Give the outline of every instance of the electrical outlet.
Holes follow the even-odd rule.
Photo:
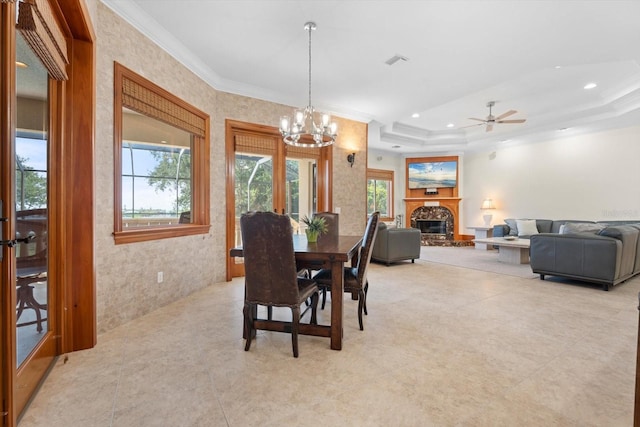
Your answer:
[[[163,272],[161,271],[160,270],[157,274],[157,283],[162,283],[163,281]]]

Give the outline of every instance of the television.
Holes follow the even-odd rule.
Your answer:
[[[408,163],[408,189],[414,189],[439,188],[455,188],[457,184],[457,161],[442,161],[440,162],[412,162]]]

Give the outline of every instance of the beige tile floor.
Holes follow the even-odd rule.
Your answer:
[[[189,297],[102,335],[94,349],[70,354],[66,364],[59,360],[21,421],[20,426],[286,426],[307,425],[350,426],[632,426],[640,276],[605,293],[595,287],[515,277],[426,262],[371,266],[369,300],[364,332],[357,329],[356,302],[346,299],[343,351],[330,351],[328,339],[300,336],[300,358],[292,358],[289,334],[260,332],[249,353],[242,350],[242,280],[216,284]],[[330,317],[327,309],[321,313],[321,321]]]

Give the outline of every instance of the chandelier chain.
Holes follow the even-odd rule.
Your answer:
[[[311,57],[312,53],[311,34],[313,30],[315,27],[315,25],[307,24],[308,28],[309,36],[308,51],[309,49],[308,71],[309,80],[308,87],[308,98],[309,100],[308,105],[311,109],[312,104],[311,93],[311,84],[312,86],[311,80],[312,76],[311,75],[311,71],[312,61]]]

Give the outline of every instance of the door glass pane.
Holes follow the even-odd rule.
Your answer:
[[[15,145],[15,180],[16,238],[20,241],[15,247],[17,273],[16,282],[16,337],[17,365],[19,366],[32,351],[48,330],[47,314],[49,287],[47,278],[48,266],[48,202],[47,198],[48,180],[48,75],[46,70],[31,52],[22,38],[21,34],[17,34],[17,60],[23,65],[17,66],[17,123]]]
[[[273,156],[236,152],[235,161],[235,247],[242,244],[239,219],[242,214],[251,211],[273,211]]]
[[[299,234],[304,232],[304,228],[301,228],[300,219],[305,216],[311,216],[316,210],[317,205],[316,200],[316,163],[314,159],[286,158],[285,206],[286,212],[291,218],[294,234]]]

